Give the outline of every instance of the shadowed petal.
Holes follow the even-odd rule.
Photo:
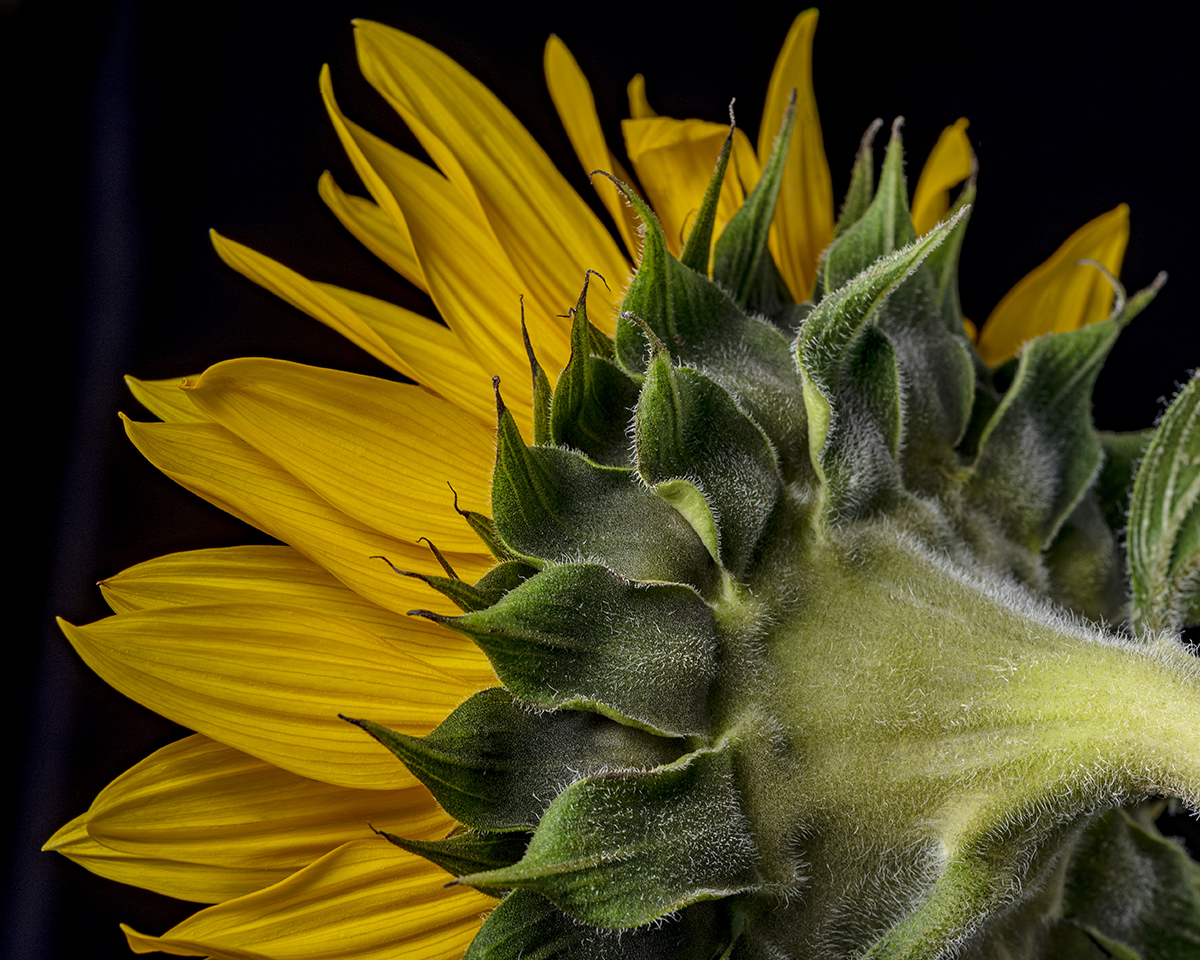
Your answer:
[[[284,769],[328,783],[366,789],[396,789],[416,782],[389,752],[337,714],[364,717],[420,735],[433,728],[475,689],[401,652],[382,639],[345,621],[282,605],[228,603],[220,605],[166,608],[121,614],[81,628],[61,621],[62,629],[84,661],[112,687],[167,718]]]
[[[462,955],[495,900],[466,887],[442,888],[448,875],[433,865],[379,838],[347,843],[288,879],[268,889],[200,911],[160,937],[147,936],[122,926],[134,953],[161,951],[176,955],[202,955],[224,960],[246,960],[250,957],[278,960],[396,960],[454,960]]]
[[[917,236],[925,234],[944,218],[949,208],[949,191],[972,175],[974,156],[967,133],[968,119],[961,118],[942,131],[922,170],[915,189],[911,206],[911,219]]]
[[[556,110],[586,174],[599,169],[610,173],[626,184],[631,183],[631,178],[608,148],[604,138],[592,93],[586,78],[566,45],[554,34],[546,42],[544,54],[544,70],[548,88]],[[629,254],[636,257],[640,249],[637,218],[619,190],[607,177],[592,177],[591,183],[613,220]]]
[[[769,83],[757,148],[760,164],[765,166],[786,111],[790,93],[795,88],[797,96],[794,130],[788,153],[775,215],[776,240],[771,248],[781,272],[797,301],[808,299],[816,278],[817,259],[833,237],[834,211],[831,178],[823,144],[812,79],[812,46],[817,20],[817,10],[807,10],[798,16],[790,29],[776,63]]]
[[[1103,274],[1092,265],[1077,263],[1084,258],[1098,260],[1114,277],[1119,274],[1129,234],[1129,207],[1123,203],[1076,230],[1050,258],[1019,281],[1000,301],[981,328],[978,345],[980,356],[988,365],[996,365],[1015,355],[1025,342],[1046,333],[1073,330],[1104,319],[1109,315],[1114,290]]]

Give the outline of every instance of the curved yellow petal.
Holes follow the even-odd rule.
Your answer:
[[[201,955],[220,960],[248,960],[252,958],[279,960],[384,960],[458,960],[478,931],[483,917],[496,901],[465,886],[443,888],[448,876],[437,867],[378,838],[349,842],[281,883],[245,897],[202,910],[159,937],[147,936],[122,926],[134,953],[159,951],[182,956]]]
[[[106,879],[151,890],[170,896],[202,902],[218,902],[226,897],[211,897],[207,894],[220,892],[218,887],[207,888],[204,879],[196,880],[196,864],[179,861],[135,856],[109,848],[92,838],[87,831],[88,814],[84,813],[65,825],[43,846],[42,850],[60,853],[91,872]],[[239,883],[244,872],[242,868],[230,866],[224,869],[211,869],[206,872],[214,883],[228,883],[231,889]],[[245,892],[262,887],[247,887]]]
[[[521,342],[519,323],[522,290],[515,267],[479,212],[443,175],[354,124],[339,111],[327,67],[321,73],[321,89],[326,108],[342,143],[371,194],[411,242],[436,307],[450,328],[458,334],[487,373],[500,375],[506,383],[528,383],[529,367]],[[529,321],[542,350],[552,355],[550,370],[561,369],[569,355],[568,336],[551,310],[535,309],[531,302]],[[530,421],[531,402],[522,389],[514,398],[517,417]]]
[[[513,115],[488,89],[445,54],[408,34],[368,21],[355,21],[359,64],[366,79],[391,103],[449,179],[478,205],[518,272],[524,289],[539,303],[560,314],[576,303],[586,269],[594,269],[604,276],[610,288],[595,284],[588,314],[601,329],[611,330],[630,267],[606,229],[554,166],[542,148]]]
[[[679,255],[712,176],[721,149],[729,133],[729,126],[698,120],[679,120],[661,116],[621,122],[627,154],[663,228],[668,247],[675,256]],[[726,175],[718,202],[716,235],[742,205],[744,197],[739,177]]]
[[[249,358],[218,363],[186,386],[193,402],[203,412],[287,470],[330,504],[388,536],[415,541],[425,535],[444,549],[469,552],[480,548],[479,539],[448,504],[448,487],[454,489],[463,508],[487,513],[490,506],[490,480],[494,456],[493,431],[445,401],[417,387],[350,373],[273,360]]]
[[[918,236],[927,233],[945,216],[949,208],[949,191],[972,175],[974,164],[974,156],[967,132],[968,118],[960,118],[954,124],[944,128],[920,173],[911,204],[911,220]]]
[[[329,171],[324,171],[318,182],[318,194],[345,228],[375,255],[424,292],[428,292],[428,286],[408,235],[400,232],[393,221],[379,205],[364,198],[345,193],[336,183]]]
[[[274,260],[248,247],[230,240],[211,230],[210,237],[215,250],[227,265],[300,310],[328,326],[396,371],[416,379],[415,369],[353,311],[321,289],[313,282]]]
[[[344,621],[287,605],[227,604],[138,610],[81,627],[59,621],[64,633],[90,668],[120,692],[173,721],[295,774],[342,786],[377,790],[410,787],[417,781],[389,751],[338,715],[371,719],[413,735],[427,734],[475,689],[405,654],[369,632]]]
[[[336,786],[301,777],[208,738],[197,734],[162,748],[117,778],[96,797],[87,813],[67,827],[81,824],[107,863],[124,860],[133,884],[176,898],[214,904],[276,884],[346,842],[371,836],[370,827],[417,839],[436,839],[446,836],[456,825],[422,785],[398,790],[363,790]],[[46,844],[75,859],[75,851],[95,856],[97,852],[79,844],[74,832],[63,842]]]
[[[227,602],[295,605],[335,616],[378,635],[400,649],[461,680],[469,686],[489,686],[496,682],[486,657],[471,641],[453,631],[424,619],[390,612],[351,591],[325,570],[288,546],[244,546],[169,554],[137,565],[99,583],[106,600],[116,613],[148,609]],[[448,600],[418,580],[409,580],[412,590],[410,605],[450,615],[460,612]]]
[[[207,422],[211,419],[198,410],[191,402],[181,386],[186,378],[176,377],[163,380],[146,381],[127,375],[124,379],[131,393],[143,406],[161,420],[167,422]]]
[[[567,47],[557,36],[551,35],[546,44],[544,54],[544,70],[549,91],[557,112],[586,174],[599,169],[610,173],[626,184],[632,180],[606,144],[590,86],[585,76]],[[591,183],[613,220],[629,254],[636,257],[640,251],[637,218],[617,187],[606,177],[591,177]]]
[[[627,95],[631,119],[640,119],[659,116],[648,101],[645,89],[645,77],[639,72],[627,83]]]
[[[418,581],[397,575],[375,556],[385,556],[400,569],[441,575],[440,567],[423,545],[384,536],[370,526],[339,511],[271,460],[216,423],[194,424],[139,423],[125,419],[126,432],[139,451],[164,474],[220,508],[296,548],[368,600],[400,614],[425,604],[413,601],[424,588]],[[472,581],[492,566],[491,557],[480,552],[448,554],[459,575]]]
[[[496,412],[490,373],[486,373],[456,333],[440,323],[388,302],[351,290],[324,283],[315,283],[319,289],[348,307],[385,341],[412,367],[418,382],[461,409],[476,416],[490,427],[495,424]]]
[[[1113,289],[1103,274],[1092,265],[1078,263],[1082,259],[1095,259],[1115,277],[1119,274],[1129,234],[1129,207],[1121,204],[1075,231],[1050,258],[1023,278],[1000,300],[979,331],[978,351],[986,364],[996,365],[1014,356],[1025,342],[1046,333],[1069,331],[1106,318],[1111,310]]]
[[[793,23],[775,65],[769,84],[758,139],[758,156],[761,165],[765,165],[782,122],[792,89],[797,93],[795,123],[775,215],[778,248],[773,250],[782,275],[798,301],[808,299],[815,283],[818,258],[833,238],[834,210],[831,178],[825,153],[812,81],[812,46],[817,20],[817,10],[811,9],[800,14]]]

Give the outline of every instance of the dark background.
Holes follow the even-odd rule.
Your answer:
[[[360,123],[410,150],[416,143],[357,75],[349,22],[354,16],[381,20],[429,40],[466,65],[512,107],[589,201],[594,200],[544,89],[541,45],[552,30],[565,39],[591,81],[611,145],[618,146],[626,80],[644,71],[651,101],[661,113],[723,121],[731,96],[753,140],[770,69],[794,12],[764,16],[745,3],[733,7],[561,4],[475,9],[453,3],[346,2],[72,3],[9,0],[0,3],[5,88],[5,221],[10,374],[17,378],[7,421],[15,428],[9,548],[17,623],[8,640],[8,794],[19,811],[6,843],[5,955],[33,958],[128,956],[117,921],[159,933],[193,908],[94,877],[63,858],[35,852],[55,828],[84,809],[105,783],[181,731],[113,692],[80,664],[51,622],[54,614],[85,623],[107,613],[94,582],[131,564],[174,550],[262,539],[157,474],[125,441],[115,412],[142,413],[120,383],[126,371],[148,379],[192,373],[227,357],[257,354],[382,374],[371,358],[221,265],[205,236],[211,226],[312,276],[427,310],[427,304],[356,245],[318,200],[315,181],[329,167],[345,188],[362,193],[327,121],[317,93],[317,69],[328,60],[343,108]],[[822,11],[815,56],[816,88],[837,197],[842,196],[860,134],[875,116],[905,115],[911,182],[942,127],[965,114],[980,163],[979,196],[962,261],[962,299],[967,315],[980,322],[1004,292],[1084,222],[1125,200],[1132,206],[1132,237],[1122,277],[1135,290],[1165,268],[1172,278],[1154,305],[1125,332],[1096,389],[1096,420],[1103,429],[1135,429],[1151,423],[1187,368],[1200,362],[1200,330],[1193,301],[1197,277],[1194,52],[1164,7],[980,5],[980,12],[945,20],[911,3],[889,13],[831,1]]]

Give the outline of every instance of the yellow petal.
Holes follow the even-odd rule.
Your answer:
[[[186,386],[193,403],[207,415],[276,462],[335,507],[391,537],[415,541],[425,535],[444,549],[470,552],[481,548],[478,538],[450,506],[450,487],[457,493],[462,508],[486,512],[490,505],[490,480],[494,456],[493,431],[445,401],[413,385],[393,383],[376,378],[280,361],[248,358],[218,363]]]
[[[131,948],[136,953],[160,951],[176,955],[204,955],[220,960],[293,960],[396,960],[457,960],[478,931],[482,917],[496,901],[467,887],[443,888],[447,875],[438,868],[391,845],[382,837],[348,843],[281,883],[257,893],[202,910],[159,937],[146,936],[123,926]]]
[[[697,120],[680,120],[664,117],[622,121],[626,151],[662,225],[669,249],[679,255],[713,173],[719,153],[729,133],[728,126]],[[742,205],[744,197],[739,177],[726,175],[718,202],[716,236]],[[735,139],[745,137],[740,130],[735,132]]]
[[[409,237],[398,230],[392,220],[379,205],[366,199],[345,193],[336,183],[329,172],[325,171],[318,181],[318,193],[343,226],[374,254],[420,289],[428,293],[428,286]]]
[[[639,119],[658,116],[657,112],[652,108],[648,101],[645,90],[645,80],[643,75],[639,73],[630,80],[627,86],[627,94],[631,119]]]
[[[541,147],[500,101],[467,71],[435,48],[399,31],[369,21],[356,21],[356,40],[362,73],[400,114],[441,169],[465,196],[472,197],[516,268],[524,289],[539,303],[560,314],[576,303],[586,269],[598,270],[610,286],[594,285],[588,314],[601,329],[611,330],[630,266],[605,228],[555,167]]]
[[[210,419],[195,407],[180,386],[186,378],[178,377],[154,381],[145,381],[126,375],[125,381],[131,393],[146,409],[165,422],[206,422]]]
[[[81,628],[61,621],[61,628],[84,661],[106,682],[150,709],[193,730],[294,773],[340,786],[380,790],[413,786],[415,780],[387,749],[337,715],[367,718],[414,735],[424,735],[475,690],[401,652],[373,634],[344,621],[286,605],[232,604],[166,608],[121,614]]]
[[[548,88],[558,114],[586,174],[599,170],[607,171],[627,185],[631,179],[618,160],[607,147],[601,127],[590,85],[566,45],[554,34],[546,42],[544,54],[544,68]],[[636,256],[640,249],[637,218],[617,187],[606,177],[591,177],[591,183],[611,216],[631,256]]]
[[[918,180],[911,205],[911,218],[916,233],[920,236],[932,229],[946,214],[949,208],[949,191],[972,175],[974,156],[967,133],[968,118],[959,118],[956,123],[944,129],[925,163]]]
[[[768,88],[758,140],[759,163],[765,165],[781,125],[791,91],[796,89],[797,99],[794,130],[789,148],[774,221],[777,228],[778,249],[773,249],[780,271],[797,300],[807,300],[814,286],[818,258],[832,239],[834,223],[832,185],[823,143],[812,80],[812,44],[817,21],[817,10],[809,10],[800,14],[793,23],[774,68]]]
[[[316,283],[317,287],[352,310],[381,337],[412,367],[417,381],[461,409],[475,415],[491,428],[496,418],[491,376],[484,371],[458,335],[442,324],[385,301],[330,284]]]
[[[424,785],[398,790],[355,790],[301,777],[197,734],[161,749],[117,778],[99,794],[82,820],[89,838],[103,847],[104,862],[125,861],[134,884],[176,898],[214,904],[260,890],[282,880],[346,842],[371,836],[369,826],[415,839],[436,839],[446,836],[456,824],[438,806]],[[78,843],[47,843],[73,859]]]
[[[996,365],[1014,356],[1025,342],[1047,333],[1073,330],[1106,318],[1111,310],[1113,290],[1103,274],[1092,265],[1077,263],[1084,258],[1098,260],[1114,277],[1119,274],[1129,234],[1129,207],[1122,204],[1076,230],[1050,258],[1023,278],[1001,299],[980,330],[978,350],[985,363]]]
[[[93,873],[106,879],[148,889],[171,896],[203,902],[218,902],[205,896],[188,895],[210,892],[203,888],[203,882],[195,878],[196,866],[190,863],[133,856],[110,848],[93,839],[87,832],[88,814],[83,814],[60,829],[43,847],[43,851],[58,852]],[[230,867],[222,871],[208,870],[210,877],[220,872],[227,883],[237,884],[243,872],[240,868]]]
[[[321,73],[321,89],[326,108],[342,143],[368,190],[412,244],[437,310],[489,374],[499,374],[506,383],[528,383],[529,367],[520,339],[519,320],[522,290],[513,264],[476,208],[441,174],[354,124],[339,111],[327,67]],[[554,310],[532,309],[528,318],[541,350],[551,361],[550,370],[561,369],[569,355],[569,338],[561,321],[553,317]],[[515,416],[531,423],[531,403],[525,390],[511,391],[516,405]]]
[[[139,564],[99,583],[106,600],[116,613],[165,607],[218,603],[267,603],[293,605],[335,616],[372,632],[402,650],[472,686],[491,686],[496,682],[487,659],[472,642],[461,635],[424,619],[390,612],[353,592],[322,568],[287,546],[243,546],[172,554]],[[413,592],[408,605],[451,615],[460,612],[448,600],[418,580],[407,581]]]
[[[416,543],[392,539],[338,510],[272,461],[215,423],[197,424],[138,423],[125,419],[126,433],[141,453],[170,478],[229,513],[296,548],[368,600],[401,614],[412,608],[419,582],[395,574],[375,556],[386,556],[400,569],[437,574],[442,572],[426,548]],[[481,553],[450,553],[449,558],[462,578],[475,580],[492,565],[491,558]]]
[[[381,337],[353,311],[323,291],[313,282],[261,253],[223,237],[213,230],[210,235],[215,250],[226,264],[307,314],[325,324],[393,369],[416,380],[415,370]]]

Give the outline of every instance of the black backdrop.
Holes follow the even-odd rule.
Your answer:
[[[130,0],[84,3],[0,2],[7,124],[5,218],[11,400],[10,576],[18,619],[8,645],[8,793],[20,810],[7,843],[6,952],[13,957],[128,956],[117,920],[158,933],[191,908],[103,880],[36,848],[114,776],[181,732],[110,690],[79,663],[50,621],[55,613],[80,623],[105,615],[95,580],[170,550],[250,542],[260,537],[182,491],[145,464],[124,440],[115,412],[141,413],[119,382],[124,372],[152,378],[195,372],[225,357],[260,354],[381,374],[375,361],[219,264],[206,238],[210,226],[307,274],[417,307],[428,306],[346,236],[315,195],[316,177],[328,167],[346,188],[358,187],[323,113],[315,84],[320,63],[330,61],[340,99],[352,117],[407,148],[416,145],[356,74],[349,19],[360,15],[407,29],[459,58],[517,112],[585,196],[591,197],[541,81],[541,46],[550,31],[564,37],[591,80],[611,144],[618,144],[626,80],[641,70],[660,113],[722,120],[730,97],[753,137],[774,56],[795,11],[760,15],[754,6],[671,5],[662,11],[593,4],[470,7],[362,0],[214,2],[192,5]],[[1172,278],[1153,307],[1125,332],[1096,389],[1096,420],[1105,429],[1134,429],[1150,423],[1187,368],[1200,362],[1200,330],[1190,298],[1196,282],[1195,70],[1181,29],[1163,8],[1091,4],[1064,8],[987,5],[950,20],[912,3],[887,13],[834,1],[822,11],[815,56],[816,88],[837,195],[844,191],[858,137],[873,117],[904,114],[912,178],[942,126],[965,114],[981,167],[979,198],[963,258],[962,297],[966,314],[981,321],[1005,290],[1087,220],[1124,200],[1132,206],[1132,237],[1122,276],[1132,290],[1166,268]]]

